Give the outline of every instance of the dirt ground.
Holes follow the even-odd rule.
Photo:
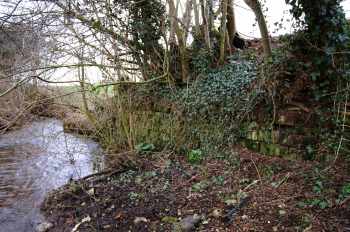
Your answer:
[[[43,212],[54,226],[50,232],[77,231],[181,231],[181,219],[196,214],[202,218],[193,231],[335,231],[350,231],[350,197],[344,193],[345,186],[350,183],[349,171],[340,163],[325,171],[318,162],[292,161],[260,155],[241,148],[236,148],[232,155],[223,159],[207,159],[199,165],[190,165],[184,156],[164,152],[145,155],[138,157],[138,164],[133,168],[126,168],[119,165],[101,174],[73,182],[51,193],[42,206]]]

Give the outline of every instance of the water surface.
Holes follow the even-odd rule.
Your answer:
[[[49,191],[65,184],[71,179],[77,179],[102,169],[102,151],[96,142],[80,136],[63,132],[63,125],[59,120],[47,119],[42,121],[33,123],[19,130],[0,136],[0,232],[33,232],[38,223],[42,222],[44,219],[40,213],[40,205]]]

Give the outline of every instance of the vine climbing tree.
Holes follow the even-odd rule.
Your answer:
[[[342,66],[349,60],[349,56],[346,51],[348,51],[350,46],[349,25],[347,22],[344,11],[340,4],[342,0],[286,0],[286,2],[292,6],[291,11],[292,15],[297,21],[298,27],[302,29],[297,35],[293,45],[303,52],[303,54],[307,54],[307,58],[311,60],[314,68],[313,77],[314,82],[318,80],[324,83],[330,77],[339,76],[343,70]]]

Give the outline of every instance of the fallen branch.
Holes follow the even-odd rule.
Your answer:
[[[82,178],[82,180],[86,180],[91,178],[105,175],[111,176],[113,175],[120,174],[128,170],[128,169],[115,170],[111,169],[107,169],[107,170],[92,174],[89,175]]]

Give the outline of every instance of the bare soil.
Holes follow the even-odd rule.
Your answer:
[[[43,212],[54,225],[50,232],[72,231],[75,226],[80,232],[98,231],[175,231],[182,218],[195,214],[202,215],[202,219],[194,231],[337,231],[350,231],[350,198],[341,199],[340,193],[343,186],[350,181],[349,173],[341,162],[323,172],[319,162],[290,161],[279,158],[265,156],[237,147],[232,155],[223,159],[207,159],[199,165],[190,165],[184,156],[166,152],[144,155],[137,158],[139,164],[133,168],[126,168],[120,165],[105,172],[77,181],[72,182],[51,193],[42,206]],[[321,192],[314,187],[322,181]],[[312,203],[323,201],[327,202],[326,206]],[[238,206],[243,198],[245,203]]]

